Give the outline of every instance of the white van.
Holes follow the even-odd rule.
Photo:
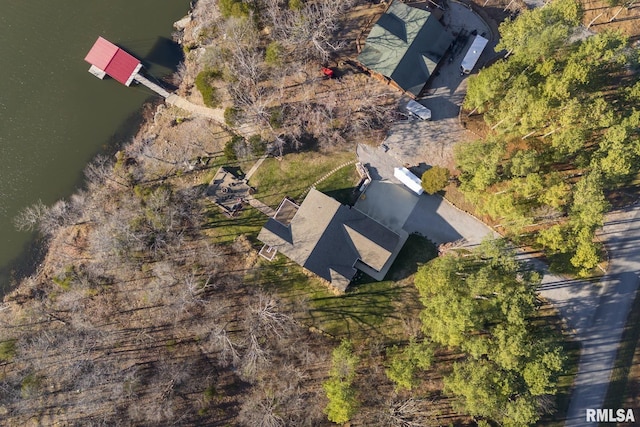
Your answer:
[[[419,103],[411,99],[406,106],[406,110],[410,113],[423,120],[431,120],[431,110]]]

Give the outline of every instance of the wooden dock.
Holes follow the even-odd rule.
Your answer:
[[[134,80],[147,87],[164,98],[167,104],[173,105],[184,110],[196,115],[209,118],[225,126],[224,113],[224,109],[220,108],[211,108],[199,105],[197,105],[178,95],[170,93],[159,85],[151,81],[139,73],[134,75]]]
[[[147,87],[161,96],[166,99],[171,95],[170,93],[159,85],[151,81],[139,73],[135,73],[134,80]]]

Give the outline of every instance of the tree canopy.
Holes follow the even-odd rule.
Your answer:
[[[424,172],[421,178],[421,183],[423,190],[429,194],[434,194],[443,189],[447,185],[449,178],[450,174],[448,169],[443,167],[438,166],[434,166]]]
[[[491,216],[506,232],[516,236],[528,230],[538,236],[531,241],[547,251],[550,258],[567,260],[560,268],[587,276],[597,264],[599,248],[592,238],[608,207],[604,195],[607,189],[629,182],[640,170],[640,91],[633,66],[637,64],[638,50],[631,47],[624,35],[609,30],[585,38],[576,28],[582,14],[576,0],[557,0],[544,7],[522,13],[516,20],[503,22],[500,27],[501,40],[497,48],[507,50],[508,56],[470,78],[465,107],[484,114],[484,119],[492,131],[485,140],[460,145],[455,152],[462,190],[471,202],[476,203],[479,213]]]
[[[353,352],[353,348],[350,341],[345,340],[332,352],[332,366],[329,379],[323,383],[323,387],[327,395],[329,402],[325,409],[325,412],[329,420],[338,424],[343,424],[350,420],[357,411],[359,404],[352,383],[355,377],[355,369],[359,359]]]
[[[421,314],[423,332],[436,343],[464,353],[465,357],[454,365],[452,373],[444,378],[445,391],[456,398],[456,407],[474,416],[487,418],[506,426],[520,426],[534,424],[546,409],[543,396],[555,394],[558,374],[563,370],[563,350],[556,342],[555,333],[532,322],[538,310],[535,287],[540,283],[540,275],[516,259],[513,251],[502,240],[486,241],[475,250],[468,253],[452,253],[433,260],[418,271],[415,281],[424,309]]]

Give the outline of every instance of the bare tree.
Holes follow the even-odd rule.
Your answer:
[[[265,427],[282,427],[286,425],[285,421],[280,414],[282,410],[278,397],[272,394],[264,394],[260,397],[250,396],[243,405],[239,415],[241,423],[246,426]]]
[[[20,231],[32,231],[36,230],[44,217],[48,212],[48,208],[42,201],[38,200],[39,201],[21,210],[18,215],[14,219],[14,226]]]
[[[386,424],[393,427],[421,427],[426,425],[430,425],[434,418],[434,412],[427,406],[430,402],[424,399],[409,398],[404,400],[398,400],[390,401],[388,405],[387,411],[383,418],[386,418]]]

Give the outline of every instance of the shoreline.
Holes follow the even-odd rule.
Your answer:
[[[0,298],[3,302],[10,295],[17,291],[25,280],[31,277],[39,278],[42,271],[46,270],[46,260],[51,250],[51,244],[62,230],[57,230],[54,236],[41,236],[38,231],[29,232],[33,235],[27,240],[19,254],[5,265],[0,266],[0,280],[7,281],[0,284]],[[111,159],[118,152],[130,146],[145,130],[154,125],[154,118],[159,108],[166,105],[165,100],[157,94],[151,92],[146,100],[115,129],[102,146],[103,148],[95,152],[89,161],[84,165],[83,170],[93,162],[101,154]],[[197,2],[193,1],[187,14],[173,23],[174,35],[179,35],[172,40],[182,48],[182,39],[185,29],[192,23],[191,14]],[[158,78],[164,85],[172,88],[175,93],[179,92],[182,88],[182,81],[177,81],[176,71]],[[84,173],[80,173],[75,183],[68,193],[67,197],[58,200],[67,200],[86,188],[87,179]],[[177,64],[176,68],[185,63],[188,59],[185,57]]]

